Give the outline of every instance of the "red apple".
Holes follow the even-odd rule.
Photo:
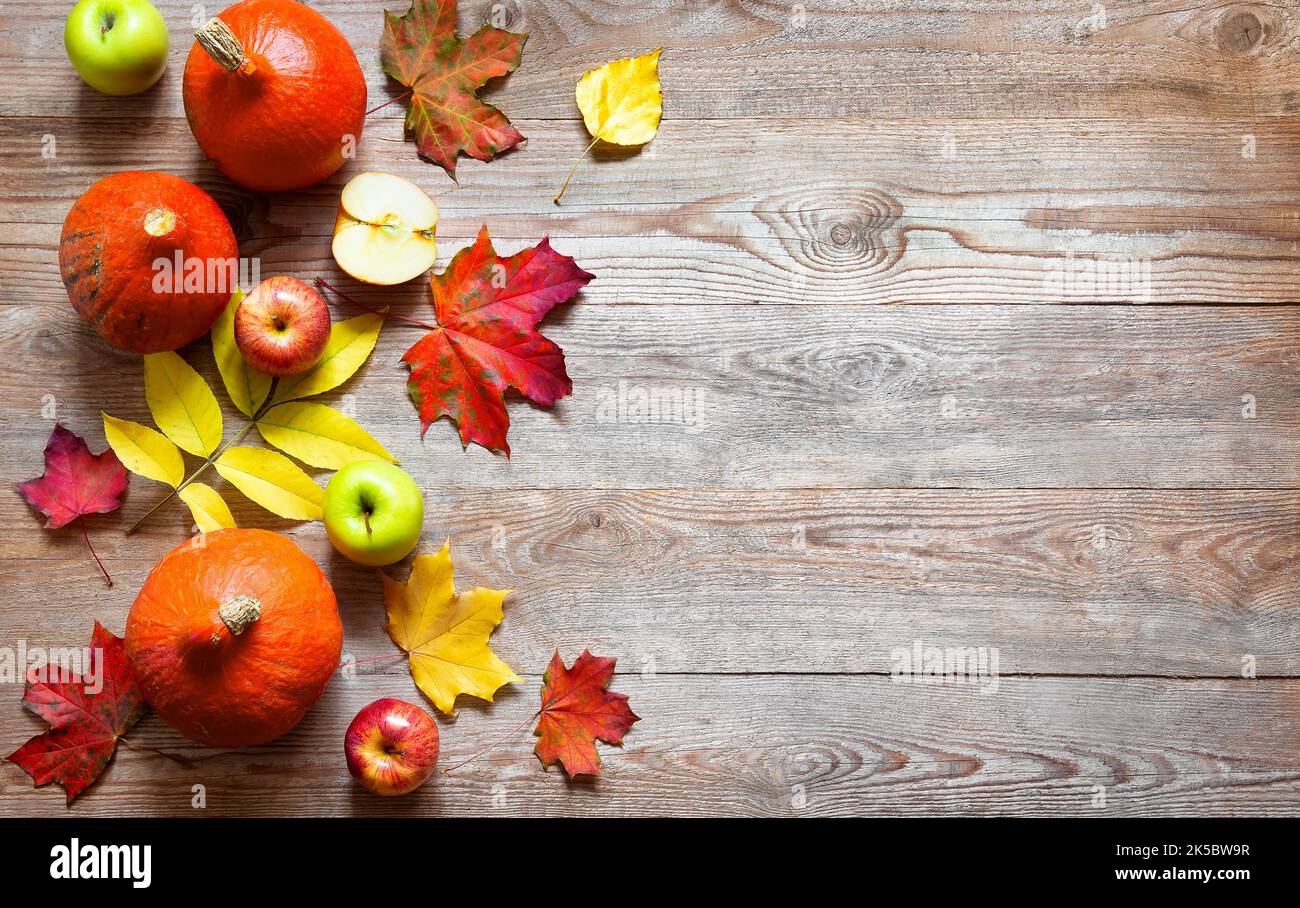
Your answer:
[[[254,369],[273,376],[288,376],[306,371],[318,361],[328,341],[331,327],[329,309],[322,297],[303,281],[287,276],[277,276],[263,281],[240,303],[234,318],[235,341],[242,355]]]
[[[345,734],[345,753],[349,772],[363,787],[379,795],[392,796],[405,794],[420,786],[431,774],[436,764],[439,751],[439,732],[434,719],[419,706],[394,698],[382,698],[365,707],[356,715]]]

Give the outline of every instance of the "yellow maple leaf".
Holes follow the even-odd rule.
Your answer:
[[[488,638],[503,618],[502,602],[510,590],[496,590],[479,587],[456,594],[448,540],[436,555],[419,555],[405,584],[383,575],[388,634],[409,656],[411,674],[417,685],[444,714],[453,715],[456,697],[463,693],[491,701],[496,690],[507,683],[523,681],[489,649]]]
[[[585,126],[594,139],[572,167],[561,190],[552,200],[558,204],[580,162],[598,141],[627,146],[646,145],[656,134],[662,114],[662,95],[657,66],[662,50],[658,49],[649,54],[613,61],[583,74],[576,86],[576,99],[583,116]]]

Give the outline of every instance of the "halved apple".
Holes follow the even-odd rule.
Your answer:
[[[436,259],[435,233],[439,215],[437,206],[425,192],[413,183],[399,176],[378,172],[364,172],[351,179],[342,191],[332,244],[332,253],[338,265],[356,280],[378,285],[393,285],[408,281],[428,271]]]

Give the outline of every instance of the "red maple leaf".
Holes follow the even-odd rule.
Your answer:
[[[535,403],[548,407],[572,391],[561,348],[534,329],[555,304],[568,300],[593,278],[570,258],[554,251],[545,237],[538,245],[506,258],[497,257],[485,226],[472,246],[457,253],[443,274],[430,277],[437,325],[401,357],[411,368],[408,388],[419,413],[423,434],[431,423],[444,415],[457,422],[463,446],[473,441],[491,450],[510,451],[507,441],[509,422],[502,395],[511,386]]]
[[[610,692],[606,689],[612,678],[616,660],[612,658],[596,657],[585,650],[568,670],[557,650],[544,676],[540,717],[534,734],[540,738],[535,747],[535,752],[547,768],[559,760],[571,778],[579,774],[596,775],[600,774],[601,760],[595,746],[596,740],[620,746],[624,735],[639,718],[629,708],[627,695]]]
[[[479,100],[474,93],[490,79],[508,74],[518,66],[527,35],[508,32],[486,25],[465,41],[456,34],[456,0],[413,0],[410,10],[401,17],[385,11],[385,25],[381,43],[381,62],[386,73],[412,91],[405,123],[406,129],[415,135],[419,154],[442,166],[454,180],[457,157],[463,154],[485,161],[525,139],[499,110]]]
[[[133,677],[123,641],[96,622],[86,656],[88,668],[84,678],[65,666],[51,665],[28,672],[23,705],[50,725],[50,729],[34,737],[7,758],[30,775],[38,787],[55,781],[64,787],[68,804],[99,776],[113,755],[119,739],[148,709]]]
[[[44,450],[45,473],[41,477],[21,483],[17,488],[30,504],[48,518],[46,528],[58,529],[86,514],[111,512],[121,505],[121,496],[127,485],[128,473],[111,448],[98,455],[92,455],[83,439],[57,423]],[[87,546],[111,587],[112,581],[91,545],[82,520],[79,525]]]

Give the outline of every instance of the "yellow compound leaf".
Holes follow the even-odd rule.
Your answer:
[[[236,346],[234,335],[234,315],[245,295],[242,289],[236,289],[229,303],[212,328],[211,337],[214,357],[224,385],[233,404],[244,414],[251,417],[266,400],[272,383],[272,377],[250,367]]]
[[[184,480],[184,463],[180,450],[162,434],[141,424],[112,417],[106,413],[101,413],[106,439],[124,466],[133,473],[155,481],[164,482],[175,488]]]
[[[333,389],[351,377],[363,364],[375,346],[383,321],[383,316],[367,313],[333,325],[329,339],[320,359],[315,366],[306,372],[281,379],[272,398],[277,403],[312,396]]]
[[[228,506],[219,494],[212,488],[202,483],[193,482],[178,491],[178,495],[190,509],[195,524],[201,532],[209,532],[223,528],[234,528],[236,524]]]
[[[220,407],[210,387],[199,374],[174,351],[145,355],[144,362],[146,399],[151,413],[160,430],[180,448],[199,457],[206,457],[214,452],[221,443],[223,427]]]
[[[558,204],[580,162],[598,141],[627,146],[644,145],[656,136],[662,113],[662,94],[657,65],[663,49],[658,49],[649,54],[613,61],[583,74],[576,85],[576,101],[583,115],[585,126],[594,139],[571,169],[562,188],[552,201]]]
[[[408,582],[400,583],[383,574],[388,633],[396,644],[409,654],[410,669],[416,685],[447,715],[453,714],[457,695],[466,694],[491,701],[495,692],[506,683],[523,681],[490,650],[488,638],[503,618],[502,602],[509,591],[477,588],[456,594],[448,541],[436,555],[422,555],[415,558]]]
[[[639,145],[647,143],[655,136],[662,115],[662,97],[657,65],[662,49],[642,56],[617,60],[585,73],[577,83],[576,98],[587,129],[594,139],[621,145]]]
[[[324,404],[308,402],[295,402],[276,405],[257,421],[257,428],[266,441],[290,455],[312,466],[329,469],[339,469],[351,463],[379,459],[396,463],[396,458],[358,424],[343,413]]]
[[[300,520],[319,520],[322,516],[323,490],[303,470],[282,454],[267,449],[244,446],[234,446],[227,449],[214,463],[217,472],[254,502],[281,517]]]

